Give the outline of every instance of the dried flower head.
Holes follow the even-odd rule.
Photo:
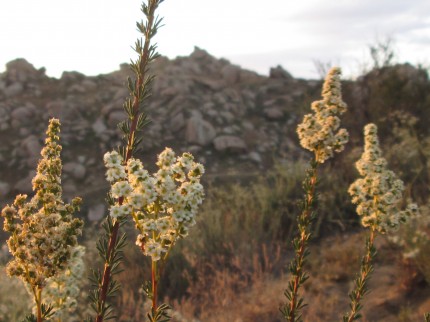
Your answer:
[[[348,106],[342,101],[340,77],[341,72],[340,68],[335,67],[330,70],[325,80],[322,91],[322,95],[323,99],[312,103],[311,108],[315,113],[305,115],[302,123],[298,125],[297,132],[300,140],[300,144],[305,148],[315,153],[316,162],[322,163],[333,156],[334,152],[341,152],[348,140],[349,136],[345,128],[339,129],[340,125],[340,120],[338,116],[344,113]]]
[[[130,158],[124,166],[122,157],[116,152],[105,153],[104,159],[107,170],[106,176],[111,185],[111,194],[117,201],[110,207],[110,216],[115,220],[131,214],[139,233],[136,243],[147,256],[151,256],[153,261],[158,261],[178,239],[186,236],[190,227],[195,224],[195,217],[199,206],[203,200],[204,194],[203,187],[200,183],[200,179],[204,172],[204,166],[195,162],[193,156],[188,152],[177,158],[172,149],[166,148],[159,156],[156,164],[159,170],[151,176],[139,160]],[[125,176],[111,176],[112,172],[126,174]]]
[[[382,156],[377,135],[377,128],[375,124],[367,124],[364,129],[365,144],[363,153],[361,157],[356,163],[356,167],[362,178],[356,180],[349,188],[349,192],[352,198],[352,202],[357,205],[357,212],[361,219],[363,226],[372,228],[384,234],[389,229],[397,228],[400,223],[405,221],[409,216],[418,212],[418,208],[416,204],[411,203],[407,205],[405,209],[401,210],[399,205],[403,199],[404,184],[394,173],[386,168],[387,162]]]
[[[18,195],[13,204],[3,208],[1,214],[4,219],[4,230],[11,233],[8,243],[9,250],[14,257],[7,265],[7,271],[10,276],[17,276],[34,289],[44,287],[47,279],[57,275],[66,268],[71,257],[72,250],[77,244],[77,236],[81,234],[83,223],[80,219],[73,218],[73,213],[77,211],[81,202],[81,198],[74,198],[70,204],[65,204],[62,199],[61,177],[62,165],[60,156],[61,148],[59,144],[60,121],[56,119],[50,119],[45,145],[41,152],[42,158],[39,162],[37,169],[37,173],[32,182],[35,195],[27,202],[27,195]]]

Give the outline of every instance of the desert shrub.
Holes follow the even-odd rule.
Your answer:
[[[227,313],[233,312],[236,298],[247,301],[246,291],[256,294],[264,291],[260,305],[264,306],[273,303],[273,291],[260,287],[266,283],[274,284],[267,275],[280,276],[286,285],[286,303],[280,308],[284,318],[290,322],[301,321],[306,292],[321,293],[321,287],[304,283],[311,277],[306,271],[316,267],[331,271],[323,278],[341,280],[351,276],[351,269],[333,270],[333,266],[349,265],[358,258],[355,248],[338,256],[338,249],[326,248],[322,253],[324,261],[308,261],[311,237],[338,227],[343,230],[352,212],[346,200],[345,186],[351,177],[350,168],[336,167],[342,162],[323,168],[322,164],[343,150],[349,138],[348,132],[340,126],[340,115],[346,111],[346,105],[342,100],[339,68],[331,68],[323,85],[322,99],[311,103],[312,113],[306,114],[297,129],[300,144],[313,154],[308,166],[301,160],[276,163],[272,170],[246,183],[210,187],[196,230],[188,231],[196,222],[196,214],[204,196],[203,186],[199,183],[205,169],[187,152],[177,157],[169,147],[158,155],[156,173],[151,176],[140,160],[134,157],[143,138],[140,134],[147,124],[147,116],[142,110],[151,94],[152,76],[149,64],[159,56],[151,41],[162,21],[154,14],[162,0],[148,0],[141,8],[147,20],[136,24],[144,39],[137,39],[134,49],[139,57],[130,64],[135,77],[128,79],[129,96],[123,105],[127,119],[118,125],[123,135],[123,146],[104,155],[106,178],[112,186],[107,197],[109,212],[102,225],[104,232],[87,256],[86,263],[94,259],[94,250],[99,251],[101,268],[93,270],[92,279],[94,288],[89,294],[95,318],[87,317],[86,321],[101,322],[105,320],[167,322],[172,312],[168,305],[159,303],[160,298],[167,297],[181,303],[196,302],[193,313],[208,321],[232,321],[231,317],[209,316],[208,309],[214,305],[224,308]],[[37,316],[29,315],[25,321],[30,322],[54,319],[82,320],[87,311],[65,313],[60,311],[75,306],[80,287],[88,292],[87,284],[78,282],[84,269],[81,259],[71,260],[71,255],[83,253],[75,248],[82,223],[70,217],[80,203],[79,198],[66,205],[61,199],[61,147],[57,144],[60,122],[54,119],[50,123],[46,148],[41,151],[43,157],[33,182],[36,195],[26,204],[26,196],[19,195],[12,206],[6,206],[2,212],[5,230],[11,233],[8,245],[14,258],[8,266],[9,275],[19,275],[33,294]],[[403,196],[403,182],[386,168],[387,162],[382,156],[374,123],[365,126],[365,150],[355,166],[362,177],[351,185],[349,191],[363,226],[369,228],[363,260],[350,297],[350,312],[344,316],[344,322],[360,319],[361,301],[368,291],[367,283],[373,270],[373,261],[376,254],[375,237],[397,227],[417,211],[417,206]],[[415,73],[423,85],[415,89],[404,75],[412,72],[407,65],[398,71],[389,67],[392,57],[388,47],[375,48],[388,54],[380,60],[384,68],[372,73],[382,73],[384,82],[370,84],[368,92],[378,91],[366,102],[370,107],[369,115],[361,115],[360,122],[369,117],[381,122],[383,134],[397,133],[390,142],[401,154],[392,154],[403,174],[419,187],[425,187],[428,182],[427,146],[412,129],[429,130],[417,121],[427,114],[428,98],[408,115],[386,112],[387,103],[403,111],[410,109],[411,102],[403,101],[416,95],[424,95],[429,86],[421,71]],[[430,247],[426,238],[429,222],[417,217],[397,234],[406,258],[412,259],[428,280],[428,258],[424,255]],[[22,299],[19,307],[6,298],[0,305],[0,310],[9,320],[18,319],[27,304]],[[249,310],[234,320],[277,318],[272,309]],[[322,302],[331,310],[336,308],[337,297]],[[126,236],[132,236],[138,248],[126,248]],[[425,199],[428,189],[419,192],[409,189],[408,197],[416,194]],[[284,262],[287,258],[291,260],[287,277],[283,276]],[[308,310],[315,321],[318,314],[328,318],[329,314]],[[354,148],[343,161],[351,161],[358,150]],[[285,249],[293,239],[293,252]],[[178,242],[190,234],[193,239]],[[296,209],[296,200],[301,200],[299,210]],[[142,254],[150,258],[149,262],[143,260]],[[4,303],[14,308],[6,311]],[[381,58],[374,56],[376,66]],[[127,226],[131,221],[137,230]],[[120,282],[126,286],[121,292]],[[8,287],[14,288],[14,281]]]

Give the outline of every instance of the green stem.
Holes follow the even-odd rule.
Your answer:
[[[349,296],[351,300],[350,305],[351,310],[348,314],[343,317],[343,322],[351,322],[359,319],[361,316],[359,313],[362,307],[361,303],[360,303],[364,296],[368,291],[367,285],[371,274],[373,270],[372,262],[376,254],[376,250],[374,246],[374,240],[376,236],[375,228],[372,227],[369,235],[366,241],[366,253],[362,260],[361,266],[360,273],[355,280],[355,289],[351,292]]]
[[[295,252],[295,257],[290,265],[290,269],[292,276],[284,295],[287,297],[287,303],[281,311],[284,315],[285,319],[290,322],[301,321],[301,315],[300,311],[305,305],[302,298],[298,295],[300,287],[308,278],[308,276],[304,270],[304,265],[309,252],[307,248],[311,233],[311,225],[314,218],[313,212],[315,207],[316,198],[315,193],[317,182],[317,168],[318,162],[315,160],[311,162],[311,166],[307,173],[304,183],[304,187],[305,193],[302,211],[297,220],[298,224],[299,234],[293,241]]]
[[[132,157],[134,143],[135,141],[135,131],[136,133],[140,105],[143,94],[142,87],[147,77],[148,70],[147,65],[150,59],[150,41],[154,31],[155,15],[155,11],[158,4],[158,0],[149,0],[148,3],[149,12],[148,17],[148,27],[146,31],[144,46],[139,58],[139,70],[135,84],[136,92],[134,93],[134,97],[132,105],[132,113],[130,131],[126,148],[124,164]],[[112,267],[111,264],[113,256],[116,252],[115,247],[117,241],[120,224],[117,220],[109,233],[109,238],[105,265],[101,284],[99,287],[99,293],[97,307],[98,308],[96,322],[102,322],[104,318],[104,314],[109,287],[112,276],[111,271]],[[123,201],[121,197],[118,204],[122,204]]]

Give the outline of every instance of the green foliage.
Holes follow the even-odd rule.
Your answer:
[[[302,192],[298,189],[303,178],[304,167],[302,162],[293,163],[277,164],[264,175],[259,175],[245,183],[233,182],[234,183],[211,184],[204,203],[200,212],[200,217],[195,231],[191,232],[192,239],[201,241],[190,245],[184,240],[184,244],[191,248],[198,257],[205,258],[218,254],[225,255],[228,250],[228,244],[232,244],[237,252],[251,256],[261,244],[277,241],[286,242],[292,235],[292,229],[295,219],[296,200]],[[248,237],[252,236],[251,242]]]
[[[287,302],[281,310],[281,312],[286,320],[291,322],[298,321],[302,321],[302,316],[301,311],[306,305],[303,298],[298,293],[300,288],[306,281],[309,277],[304,268],[304,266],[310,253],[307,247],[311,234],[312,223],[315,218],[315,212],[317,197],[316,191],[317,185],[317,168],[318,162],[315,160],[311,160],[309,169],[306,172],[306,176],[303,184],[304,196],[300,206],[301,212],[297,219],[298,227],[299,231],[297,236],[293,240],[293,244],[296,256],[292,261],[289,267],[290,272],[292,276],[284,293],[285,297],[287,298]]]
[[[118,125],[124,136],[124,146],[118,150],[122,153],[125,164],[131,158],[136,151],[142,139],[138,134],[148,122],[146,114],[142,111],[147,100],[151,94],[151,85],[155,77],[149,73],[149,66],[159,55],[156,50],[157,46],[151,43],[152,39],[161,25],[162,19],[155,16],[155,12],[159,5],[164,0],[148,0],[147,3],[143,2],[141,8],[146,20],[137,23],[137,27],[144,40],[140,38],[136,40],[134,50],[139,55],[135,61],[131,61],[131,69],[135,75],[135,80],[129,78],[127,84],[130,94],[126,100],[123,107],[127,115],[127,120]],[[103,273],[99,270],[93,272],[93,281],[95,289],[90,296],[92,302],[92,306],[97,316],[95,321],[100,322],[106,320],[115,318],[112,306],[106,301],[115,295],[120,288],[120,286],[112,277],[120,272],[119,267],[122,259],[121,254],[121,249],[125,244],[125,236],[118,237],[119,233],[118,231],[122,222],[118,219],[114,224],[108,215],[106,221],[103,227],[105,231],[97,245],[100,255],[104,260],[104,268]],[[121,197],[118,202],[122,204],[123,200]]]
[[[141,10],[146,19],[136,23],[137,29],[143,37],[136,40],[134,50],[139,57],[135,60],[130,62],[130,67],[134,74],[135,79],[127,78],[127,85],[130,94],[123,106],[128,118],[124,121],[118,124],[119,129],[124,133],[124,146],[122,150],[124,160],[128,160],[136,151],[143,138],[137,135],[142,132],[144,127],[148,124],[148,117],[143,111],[144,106],[151,95],[151,89],[155,76],[149,73],[149,65],[160,56],[157,51],[157,45],[150,42],[161,26],[163,19],[155,15],[156,10],[163,0],[148,0],[148,3],[142,2]]]
[[[273,169],[247,183],[217,186],[213,185],[203,209],[197,230],[191,233],[193,238],[181,242],[180,248],[172,253],[171,260],[165,267],[152,268],[152,281],[143,284],[143,292],[152,302],[152,309],[146,317],[152,322],[166,322],[170,320],[169,311],[170,307],[165,304],[157,306],[157,283],[178,290],[178,294],[185,294],[188,284],[176,283],[184,274],[183,270],[192,271],[191,261],[197,257],[208,267],[215,270],[225,263],[227,273],[240,269],[251,270],[248,264],[260,255],[260,247],[270,244],[280,244],[290,240],[293,235],[296,210],[295,201],[304,195],[297,221],[299,233],[292,241],[296,255],[289,267],[292,278],[284,294],[288,301],[281,311],[287,321],[302,321],[302,311],[306,304],[298,289],[310,278],[304,268],[309,254],[308,246],[311,236],[317,236],[321,227],[327,231],[338,225],[345,230],[345,220],[351,213],[345,190],[351,180],[350,165],[357,148],[334,165],[322,169],[319,174],[329,179],[319,183],[317,179],[317,162],[311,162],[311,167],[306,173],[302,191],[299,184],[305,171],[302,160],[275,165]],[[382,124],[381,129],[382,136],[387,138],[385,144],[393,147],[387,161],[400,170],[402,176],[415,187],[408,190],[408,197],[417,196],[422,200],[428,198],[430,178],[429,174],[430,140],[422,140],[430,132],[427,124],[430,114],[428,94],[430,87],[427,77],[419,70],[416,74],[418,85],[411,85],[410,79],[406,75],[411,72],[407,64],[401,70],[391,66],[395,57],[391,38],[370,47],[374,70],[364,77],[360,85],[364,93],[371,93],[360,102],[365,108],[357,109],[362,115],[352,121],[356,125],[369,119]],[[154,13],[163,0],[149,0],[140,7],[146,19],[135,24],[142,38],[137,39],[133,48],[138,56],[130,65],[135,77],[127,79],[128,97],[123,105],[127,119],[118,125],[123,134],[124,145],[119,149],[126,163],[138,150],[143,137],[142,133],[149,120],[144,110],[149,99],[155,76],[150,73],[150,64],[159,57],[156,45],[151,43],[163,21]],[[87,322],[119,319],[111,303],[121,288],[117,279],[122,271],[123,253],[126,242],[126,234],[120,233],[120,228],[127,222],[123,219],[115,221],[108,215],[102,226],[104,232],[95,246],[105,267],[93,271],[92,281],[94,289],[89,294],[97,318],[87,317]],[[355,281],[355,289],[350,293],[351,311],[343,317],[343,321],[354,321],[360,319],[361,301],[368,291],[368,282],[373,269],[372,262],[376,254],[374,243],[374,230],[366,242],[366,253],[362,260],[360,272]],[[410,240],[420,250],[413,260],[430,282],[429,262],[428,255],[430,248],[428,241],[417,244],[415,236],[409,237],[402,236],[404,244]],[[0,313],[4,313],[4,305],[13,306],[13,310],[4,314],[5,318],[14,321],[22,318],[22,314],[27,308],[16,307],[0,297]],[[32,314],[27,316],[24,321],[31,322],[50,318],[53,313],[52,307],[41,303],[39,294],[39,319]],[[416,226],[423,226],[421,221],[407,227],[407,234],[415,231]],[[245,264],[243,268],[234,260],[238,255]],[[163,281],[159,278],[164,269],[168,279]],[[113,205],[116,201],[108,194],[108,204]],[[317,153],[325,139],[314,147]],[[323,192],[317,197],[316,185]],[[320,71],[328,67],[319,62]],[[430,322],[430,314],[426,313],[425,320]],[[317,199],[319,216],[315,215]],[[124,200],[118,197],[118,203],[122,204]],[[381,77],[374,78],[375,73]]]
[[[41,318],[44,320],[48,320],[52,317],[54,313],[53,308],[51,305],[41,304]],[[24,320],[21,322],[38,322],[41,320],[38,320],[36,316],[33,314],[29,314],[31,315],[26,316]]]
[[[360,274],[358,274],[355,280],[355,287],[353,291],[349,294],[351,311],[343,317],[343,322],[349,322],[357,320],[361,318],[360,310],[362,309],[361,301],[365,295],[369,292],[368,286],[368,282],[371,274],[373,270],[372,262],[376,254],[376,249],[374,246],[374,239],[376,232],[372,229],[369,236],[366,241],[366,252],[363,258],[361,263]]]
[[[97,242],[96,248],[97,248],[99,255],[104,260],[106,266],[110,268],[109,272],[111,277],[112,277],[118,274],[123,270],[120,267],[123,257],[122,256],[123,249],[126,244],[126,235],[122,234],[119,238],[109,240],[108,237],[113,230],[114,225],[110,216],[108,216],[102,226],[105,233]],[[98,287],[103,284],[103,276],[100,270],[92,270],[92,275],[90,279],[94,288],[90,293],[89,297],[91,301],[91,305],[95,312],[103,316],[104,320],[110,320],[118,318],[114,313],[113,306],[109,303],[99,301],[102,290]],[[107,298],[113,298],[120,289],[120,284],[111,278],[108,284],[106,295]],[[111,240],[115,242],[111,252],[108,251]]]
[[[152,312],[148,313],[147,318],[148,316],[149,322],[166,322],[170,321],[171,317],[170,315],[169,317],[168,310],[171,308],[167,305],[165,304],[161,304],[163,305],[158,306],[156,310],[152,310]]]

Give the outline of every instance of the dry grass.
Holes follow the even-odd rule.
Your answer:
[[[170,303],[174,307],[173,322],[277,322],[284,321],[279,309],[284,301],[283,293],[288,281],[288,276],[284,274],[288,260],[280,246],[275,247],[263,246],[250,259],[239,252],[234,252],[233,245],[228,245],[230,257],[218,255],[204,262],[190,252],[187,257],[191,268],[184,271],[184,277],[189,280],[186,296],[179,298],[165,298],[165,302]],[[309,265],[310,279],[303,289],[308,306],[304,311],[304,322],[319,322],[340,320],[342,314],[348,310],[348,293],[352,287],[352,280],[359,267],[359,263],[364,247],[364,232],[326,238],[312,245]],[[403,280],[410,275],[412,268],[402,264],[398,251],[387,243],[383,238],[378,238],[377,243],[378,254],[374,273],[370,281],[371,293],[365,298],[362,322],[421,321],[424,313],[430,310],[430,289],[423,278],[406,288]],[[130,245],[126,253],[125,272],[118,277],[123,284],[123,290],[117,300],[119,322],[131,322],[144,321],[148,307],[142,295],[137,292],[145,276],[146,269],[140,253]],[[18,321],[28,310],[23,300],[27,295],[19,281],[9,280],[2,271],[0,275],[1,300],[0,305],[3,321]],[[13,297],[5,296],[9,294],[17,294]],[[84,300],[80,306],[84,310]]]
[[[180,301],[172,301],[181,318],[173,321],[182,322],[190,321],[213,322],[272,322],[283,321],[279,308],[284,301],[283,293],[288,281],[287,275],[277,275],[272,272],[262,272],[251,274],[247,271],[242,271],[240,263],[233,264],[236,270],[228,269],[228,265],[216,268],[212,267],[199,271],[197,280],[188,289],[190,296]],[[365,233],[356,233],[328,238],[311,247],[312,260],[309,265],[310,275],[310,282],[305,284],[304,293],[308,305],[304,311],[304,322],[320,322],[341,320],[342,315],[348,311],[349,306],[348,294],[352,287],[352,281],[359,268],[360,259],[364,250]],[[425,284],[408,293],[402,285],[404,267],[395,260],[397,256],[382,237],[377,242],[377,246],[380,251],[370,283],[371,291],[364,301],[363,317],[362,322],[399,321],[421,321],[424,313],[430,310],[430,288]]]

